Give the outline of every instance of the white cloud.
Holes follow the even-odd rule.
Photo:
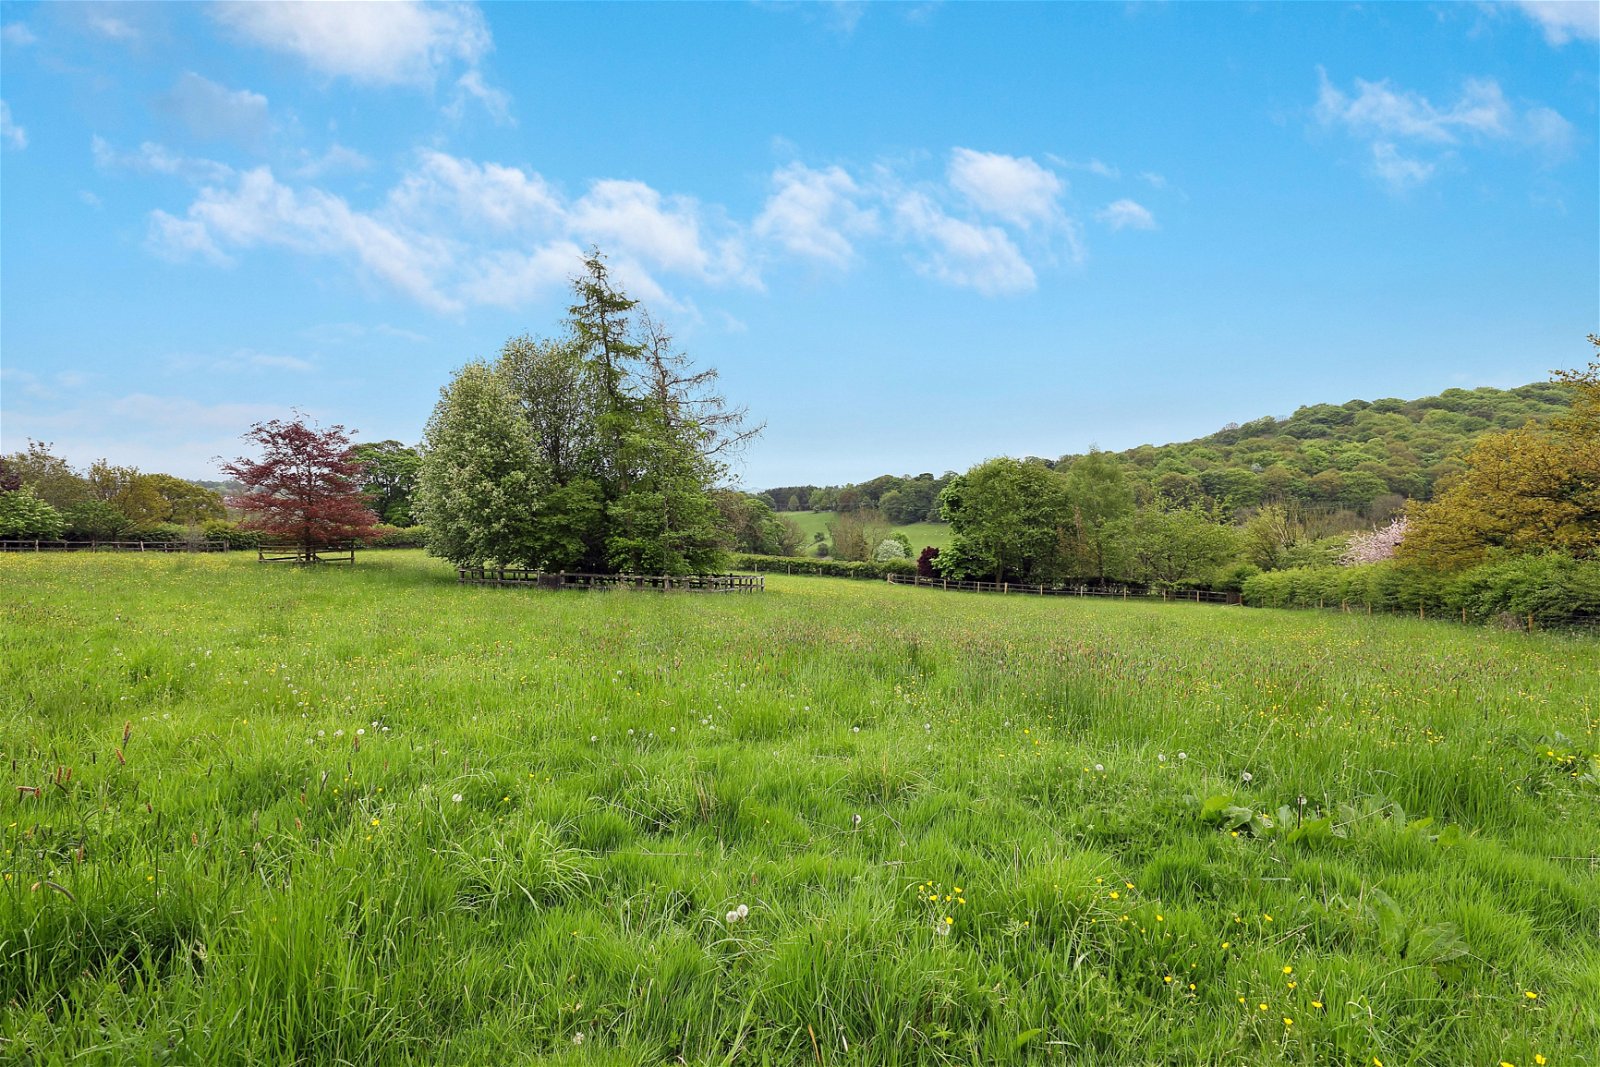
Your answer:
[[[1549,163],[1567,156],[1574,135],[1571,123],[1551,108],[1539,106],[1520,108],[1508,101],[1498,83],[1491,79],[1468,79],[1455,102],[1440,106],[1419,93],[1392,88],[1388,81],[1370,82],[1357,78],[1353,94],[1335,87],[1319,67],[1319,93],[1314,113],[1321,126],[1340,129],[1369,145],[1372,173],[1396,192],[1427,182],[1464,147],[1494,145],[1535,150]]]
[[[3,29],[0,29],[0,38],[6,44],[18,47],[25,47],[37,43],[38,39],[25,23],[13,22],[4,25]]]
[[[20,150],[26,148],[28,143],[27,130],[14,122],[10,108],[4,100],[0,100],[0,140],[10,147]]]
[[[183,176],[199,188],[185,211],[150,213],[149,245],[169,259],[199,258],[224,265],[251,249],[272,248],[348,262],[362,275],[435,311],[452,313],[483,304],[516,308],[565,287],[579,269],[583,249],[597,245],[609,255],[616,276],[636,297],[696,316],[694,306],[668,290],[674,282],[762,287],[761,268],[785,257],[847,269],[871,239],[901,247],[920,274],[991,296],[1027,291],[1038,285],[1032,261],[1051,263],[1062,248],[1081,258],[1077,225],[1061,205],[1066,183],[1030,160],[959,149],[952,157],[953,186],[937,182],[908,187],[887,164],[874,167],[865,182],[838,165],[817,170],[795,162],[773,172],[771,192],[753,221],[730,220],[722,208],[636,180],[596,179],[578,196],[565,192],[534,170],[423,149],[395,185],[363,207],[303,180],[317,169],[307,165],[290,181],[264,166],[241,172],[147,143],[135,153],[120,153],[97,137],[94,149],[101,166]],[[1154,226],[1148,211],[1131,201],[1108,208],[1113,226]]]
[[[1113,230],[1127,229],[1152,230],[1157,228],[1156,220],[1149,210],[1131,199],[1123,198],[1112,202],[1095,216]]]
[[[249,147],[259,145],[269,129],[268,99],[263,95],[249,90],[232,90],[192,72],[186,72],[168,93],[158,100],[161,109],[181,121],[193,136],[209,140],[231,140]]]
[[[1574,39],[1592,41],[1600,40],[1600,4],[1589,0],[1516,0],[1515,6],[1531,19],[1539,24],[1548,43],[1555,46],[1561,46]]]
[[[405,0],[389,3],[300,3],[260,0],[256,2],[223,4],[212,7],[213,16],[243,38],[262,47],[296,56],[321,75],[373,86],[432,86],[442,71],[458,62],[473,67],[492,49],[492,38],[480,10],[469,4],[429,5]]]
[[[110,39],[122,41],[131,41],[139,39],[140,35],[135,27],[123,20],[105,13],[105,9],[97,9],[90,13],[85,21],[88,27],[100,35]]]
[[[919,272],[951,285],[970,287],[985,295],[1002,295],[1030,291],[1037,286],[1035,273],[1010,237],[998,226],[983,226],[952,217],[923,192],[911,192],[902,196],[895,206],[895,219],[906,233],[922,245],[922,255],[913,257],[912,263]]]
[[[327,173],[352,172],[367,170],[372,164],[370,159],[360,152],[338,143],[334,143],[320,156],[313,157],[308,151],[302,150],[300,155],[303,162],[292,171],[298,178],[315,178]]]
[[[420,154],[420,166],[409,172],[389,195],[389,210],[400,217],[415,218],[443,213],[502,232],[535,228],[560,228],[566,212],[559,194],[541,175],[494,163],[478,163],[425,148]]]
[[[1158,173],[1149,171],[1140,172],[1140,178],[1152,187],[1156,189],[1164,189],[1167,184],[1167,179],[1162,175]]]
[[[1504,136],[1514,116],[1498,84],[1492,80],[1467,79],[1461,97],[1451,107],[1439,108],[1418,93],[1391,90],[1388,81],[1374,82],[1356,79],[1357,93],[1352,97],[1335,87],[1319,67],[1320,90],[1315,114],[1324,125],[1341,125],[1358,134],[1406,138],[1441,144],[1457,144],[1463,132],[1489,137]]]
[[[467,99],[471,98],[477,100],[497,125],[515,126],[516,122],[511,113],[511,98],[509,93],[486,84],[479,69],[470,69],[456,81],[457,91],[456,99],[446,111],[453,118],[459,119],[464,112]]]
[[[452,255],[445,239],[413,233],[405,234],[370,215],[352,210],[342,198],[314,188],[299,192],[278,182],[266,166],[241,173],[232,189],[206,187],[189,207],[186,219],[178,220],[160,211],[153,213],[152,241],[165,251],[181,255],[196,251],[212,256],[222,245],[241,248],[278,247],[313,255],[327,255],[354,261],[366,272],[425,305],[444,312],[459,309],[459,302],[441,292],[436,282],[441,268],[449,264]]]
[[[1023,227],[1055,223],[1062,218],[1060,199],[1066,187],[1062,179],[1030,158],[983,152],[958,147],[952,150],[948,168],[949,184],[979,210]]]
[[[1374,173],[1394,191],[1400,192],[1424,183],[1431,177],[1435,170],[1434,164],[1402,155],[1392,142],[1380,141],[1372,144],[1373,166]]]
[[[117,150],[101,136],[95,135],[91,141],[91,149],[96,166],[104,170],[124,170],[138,173],[176,176],[192,182],[219,182],[228,180],[234,173],[232,168],[219,162],[203,158],[182,156],[155,142],[143,142],[137,152],[126,153]]]
[[[818,171],[797,162],[776,170],[772,177],[774,189],[752,227],[756,238],[774,243],[791,254],[840,267],[848,266],[856,254],[851,238],[877,229],[876,211],[859,206],[862,190],[842,168],[835,166]]]
[[[80,200],[88,206],[96,210],[103,209],[103,202],[99,196],[93,192],[88,190],[80,190],[78,195]]]

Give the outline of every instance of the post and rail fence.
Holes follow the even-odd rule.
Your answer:
[[[78,541],[27,539],[0,540],[0,552],[55,552],[59,551],[110,552],[225,552],[231,550],[227,541]]]
[[[725,593],[754,593],[764,591],[764,575],[713,574],[669,576],[623,574],[549,573],[523,568],[489,567],[458,567],[458,582],[466,584],[533,587],[543,589],[571,589],[594,590],[629,589]]]
[[[264,540],[257,546],[258,562],[270,563],[285,562],[302,564],[323,563],[354,563],[357,544],[354,540],[343,540],[308,546],[301,542],[289,540]]]

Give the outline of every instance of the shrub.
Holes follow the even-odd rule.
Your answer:
[[[236,523],[225,520],[207,520],[200,527],[205,540],[225,542],[230,549],[249,549],[257,547],[261,542],[261,534],[257,531],[242,528]]]
[[[1263,573],[1246,578],[1242,584],[1243,602],[1252,607],[1341,607],[1374,611],[1435,612],[1482,622],[1508,615],[1524,623],[1531,617],[1535,626],[1560,626],[1600,618],[1600,561],[1578,561],[1561,553],[1522,556],[1481,565],[1452,578],[1430,569],[1387,562],[1340,567],[1308,567]]]
[[[427,528],[423,526],[400,527],[385,525],[381,525],[374,528],[369,535],[360,541],[363,546],[369,548],[425,548],[427,541]]]
[[[882,561],[850,561],[822,558],[769,556],[749,554],[735,554],[729,558],[733,569],[763,572],[781,572],[799,575],[881,579],[890,573],[912,575],[917,573],[916,564],[906,559]]]
[[[65,524],[59,512],[49,504],[37,498],[32,487],[28,486],[16,491],[0,492],[0,538],[53,540],[60,538]]]

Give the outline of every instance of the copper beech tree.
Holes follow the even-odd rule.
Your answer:
[[[353,458],[353,449],[342,425],[318,429],[299,418],[292,421],[273,420],[256,424],[242,436],[257,445],[262,453],[259,459],[240,458],[221,468],[242,483],[244,490],[228,498],[229,505],[245,513],[242,526],[297,545],[305,561],[315,560],[318,548],[368,535],[379,521],[361,488],[365,465]]]

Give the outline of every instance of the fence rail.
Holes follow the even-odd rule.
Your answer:
[[[354,563],[357,544],[352,539],[307,547],[300,542],[282,541],[264,541],[257,547],[259,563],[287,562],[303,564],[322,563]]]
[[[1207,590],[1163,591],[1137,589],[1125,586],[1096,587],[1083,584],[1050,586],[1003,582],[961,581],[894,574],[885,576],[888,583],[954,591],[999,593],[1005,595],[1100,597],[1114,599],[1159,599],[1165,601],[1238,605],[1242,602],[1240,594]]]
[[[94,552],[225,552],[230,549],[226,541],[98,541],[0,540],[0,551],[9,552],[85,551]]]
[[[543,589],[573,589],[598,590],[627,588],[699,592],[752,593],[764,591],[764,576],[743,574],[667,576],[617,574],[548,573],[522,568],[458,567],[458,581],[465,584],[505,586],[530,586]]]

